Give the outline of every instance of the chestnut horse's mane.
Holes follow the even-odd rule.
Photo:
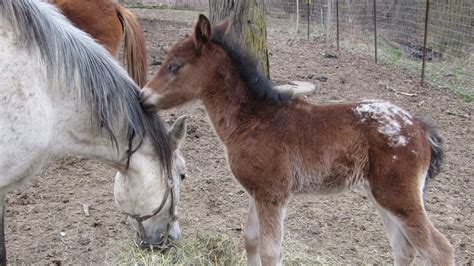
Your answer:
[[[273,86],[271,82],[263,72],[259,66],[259,62],[246,50],[236,41],[222,30],[218,28],[213,28],[212,33],[211,40],[215,43],[222,47],[229,57],[234,63],[241,77],[249,89],[253,92],[257,99],[264,101],[271,104],[287,101],[291,100],[291,94],[277,91]]]

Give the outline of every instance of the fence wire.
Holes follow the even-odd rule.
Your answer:
[[[410,70],[421,75],[421,70],[424,53],[424,34],[427,30],[426,57],[426,81],[434,85],[451,89],[465,96],[468,100],[472,101],[474,92],[474,0],[429,0],[428,21],[426,30],[425,27],[427,0],[276,0],[265,0],[266,8],[269,19],[268,27],[272,28],[272,19],[285,19],[290,23],[296,23],[296,17],[299,17],[299,36],[313,38],[323,36],[329,44],[342,49],[363,52],[370,56],[375,57],[375,37],[377,41],[377,54],[379,62],[387,63]],[[339,24],[339,43],[337,39],[337,24]],[[375,23],[377,28],[377,35],[375,35]]]
[[[162,7],[164,8],[169,7],[181,9],[205,10],[209,9],[209,0],[118,0],[119,3],[128,5],[134,7],[138,7],[142,6],[147,7]]]
[[[424,33],[427,29],[426,59],[426,81],[439,87],[445,87],[462,94],[470,101],[474,101],[474,0],[264,0],[269,35],[276,32],[287,34],[289,39],[297,32],[298,38],[324,39],[328,44],[341,49],[365,53],[369,56],[375,57],[375,39],[377,43],[377,58],[379,62],[391,64],[401,67],[421,75],[421,68],[424,55]],[[189,8],[199,10],[208,10],[208,0],[121,0],[128,4],[161,5],[177,8]],[[428,18],[426,16],[427,1],[429,1],[429,7]],[[374,31],[375,23],[377,28],[377,36]],[[429,20],[425,29],[425,20]]]

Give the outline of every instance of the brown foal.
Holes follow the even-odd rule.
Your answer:
[[[128,73],[141,88],[146,83],[147,73],[147,54],[145,40],[142,28],[134,15],[124,7],[112,0],[48,0],[53,4],[57,5],[64,15],[77,27],[88,33],[108,50],[113,56],[117,57],[119,51],[122,35],[124,35],[124,50]]]
[[[162,67],[142,91],[142,105],[149,108],[166,109],[197,99],[202,100],[217,134],[225,146],[231,171],[250,196],[250,212],[245,232],[246,249],[249,265],[281,265],[282,252],[283,224],[286,207],[291,195],[301,193],[334,193],[360,186],[364,187],[374,202],[386,227],[397,266],[411,263],[417,251],[425,261],[432,264],[449,265],[454,263],[453,250],[448,240],[433,226],[426,213],[423,202],[423,191],[425,180],[439,172],[442,158],[441,139],[432,128],[399,107],[383,100],[368,100],[356,103],[316,105],[298,99],[294,100],[275,91],[268,80],[256,70],[256,64],[228,39],[225,34],[229,26],[227,21],[222,22],[212,29],[207,18],[201,14],[192,36],[184,38],[171,48]]]

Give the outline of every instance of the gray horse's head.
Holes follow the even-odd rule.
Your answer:
[[[186,170],[185,161],[180,150],[180,146],[186,135],[186,117],[182,116],[177,119],[173,125],[168,131],[170,137],[173,154],[173,158],[172,179],[170,178],[167,183],[163,183],[163,179],[156,178],[151,173],[150,177],[139,178],[135,179],[126,177],[120,173],[116,174],[114,190],[115,196],[115,201],[122,211],[128,215],[130,222],[137,233],[138,237],[138,242],[145,246],[160,245],[169,238],[174,239],[180,238],[181,232],[177,219],[180,185],[186,174]],[[148,165],[147,167],[152,173],[160,170],[158,165]],[[135,154],[133,160],[140,160],[140,154]]]

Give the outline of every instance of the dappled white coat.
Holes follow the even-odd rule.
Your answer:
[[[121,200],[116,201],[123,212],[139,215],[148,215],[161,203],[168,181],[160,167],[159,158],[147,139],[131,159],[129,169],[126,169],[126,152],[128,148],[128,141],[124,127],[117,118],[115,126],[118,149],[113,145],[109,135],[101,129],[96,115],[92,115],[91,106],[82,101],[78,90],[62,86],[61,69],[57,70],[59,77],[53,82],[47,79],[46,67],[42,62],[38,48],[27,49],[22,36],[16,36],[16,32],[0,10],[0,206],[3,210],[5,193],[26,178],[33,176],[52,159],[66,154],[80,156],[101,161],[113,167],[119,171],[123,181],[115,186]],[[84,33],[74,27],[49,4],[32,1],[47,19],[52,19],[56,25],[69,34],[81,39],[89,49],[112,66],[111,71],[125,80],[129,80],[126,73],[105,50]],[[160,233],[165,229],[168,212],[164,212],[144,223],[146,231],[159,238]],[[179,229],[176,222],[171,236],[179,237]],[[87,60],[86,55],[78,54],[77,60]],[[176,191],[179,191],[179,175],[175,180]],[[81,78],[81,73],[75,73],[73,77]],[[126,189],[117,189],[121,185],[127,185]],[[13,0],[4,0],[8,3]],[[156,241],[150,238],[149,242]],[[63,54],[57,54],[60,58]]]

